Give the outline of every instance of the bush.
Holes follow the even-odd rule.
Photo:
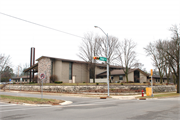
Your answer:
[[[34,84],[34,82],[29,82],[29,84]]]
[[[85,83],[84,81],[83,83]]]
[[[9,82],[9,78],[7,77],[2,77],[1,80],[1,82]]]
[[[123,85],[123,83],[120,84]]]
[[[99,85],[99,83],[96,83],[96,85]]]
[[[35,75],[33,79],[33,83],[37,83],[38,79],[38,75]]]
[[[59,84],[63,83],[63,81],[56,81],[53,83]]]
[[[119,83],[120,83],[120,81],[116,82]]]
[[[50,82],[52,83],[56,83],[56,81],[59,82],[57,80],[57,76],[55,75],[51,75],[50,78]]]
[[[114,89],[109,89],[112,91],[114,91]]]

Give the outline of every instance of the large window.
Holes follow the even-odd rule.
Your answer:
[[[123,76],[121,74],[119,77],[119,80],[123,80]]]
[[[69,63],[69,80],[72,80],[72,63]]]

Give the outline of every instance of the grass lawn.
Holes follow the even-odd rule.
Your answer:
[[[165,93],[161,94],[161,93],[156,94],[155,92],[154,97],[149,96],[139,97],[135,97],[138,98],[159,98],[172,97],[180,97],[180,94],[178,93]]]
[[[2,101],[12,103],[18,103],[16,102],[20,103],[24,103],[35,104],[47,104],[60,103],[65,102],[63,100],[49,99],[44,99],[44,97],[41,101],[41,98],[26,97],[13,96],[5,95],[0,95],[0,99],[1,97],[0,101]]]

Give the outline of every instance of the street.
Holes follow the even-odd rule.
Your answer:
[[[1,120],[71,120],[69,119],[78,120],[92,120],[90,119],[97,120],[163,120],[179,120],[180,118],[180,97],[172,98],[159,99],[147,100],[123,100],[108,98],[108,99],[86,98],[77,97],[63,96],[47,95],[42,96],[45,98],[59,99],[63,100],[72,101],[73,103],[71,104],[58,106],[46,107],[28,106],[12,104],[4,103],[0,103],[0,116]],[[7,92],[0,92],[0,94],[13,95],[31,97],[41,97],[40,94],[17,93]]]

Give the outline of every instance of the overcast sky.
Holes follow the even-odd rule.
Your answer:
[[[48,56],[62,58],[66,59],[81,60],[77,55],[79,51],[79,46],[81,45],[82,39],[85,33],[90,32],[101,35],[105,35],[99,29],[95,29],[94,26],[99,26],[107,33],[116,37],[121,41],[125,39],[125,38],[130,39],[137,43],[137,58],[149,72],[153,67],[150,57],[146,57],[146,53],[142,48],[147,46],[149,42],[152,42],[159,39],[170,39],[171,33],[168,29],[175,24],[180,25],[180,0],[0,0],[0,53],[11,56],[11,60],[14,69],[20,64],[22,65],[30,62],[30,47],[36,47],[36,59],[42,56]],[[42,25],[62,31],[60,32],[23,21],[6,15],[9,15]],[[70,33],[78,36],[74,36],[63,33],[64,32]]]

